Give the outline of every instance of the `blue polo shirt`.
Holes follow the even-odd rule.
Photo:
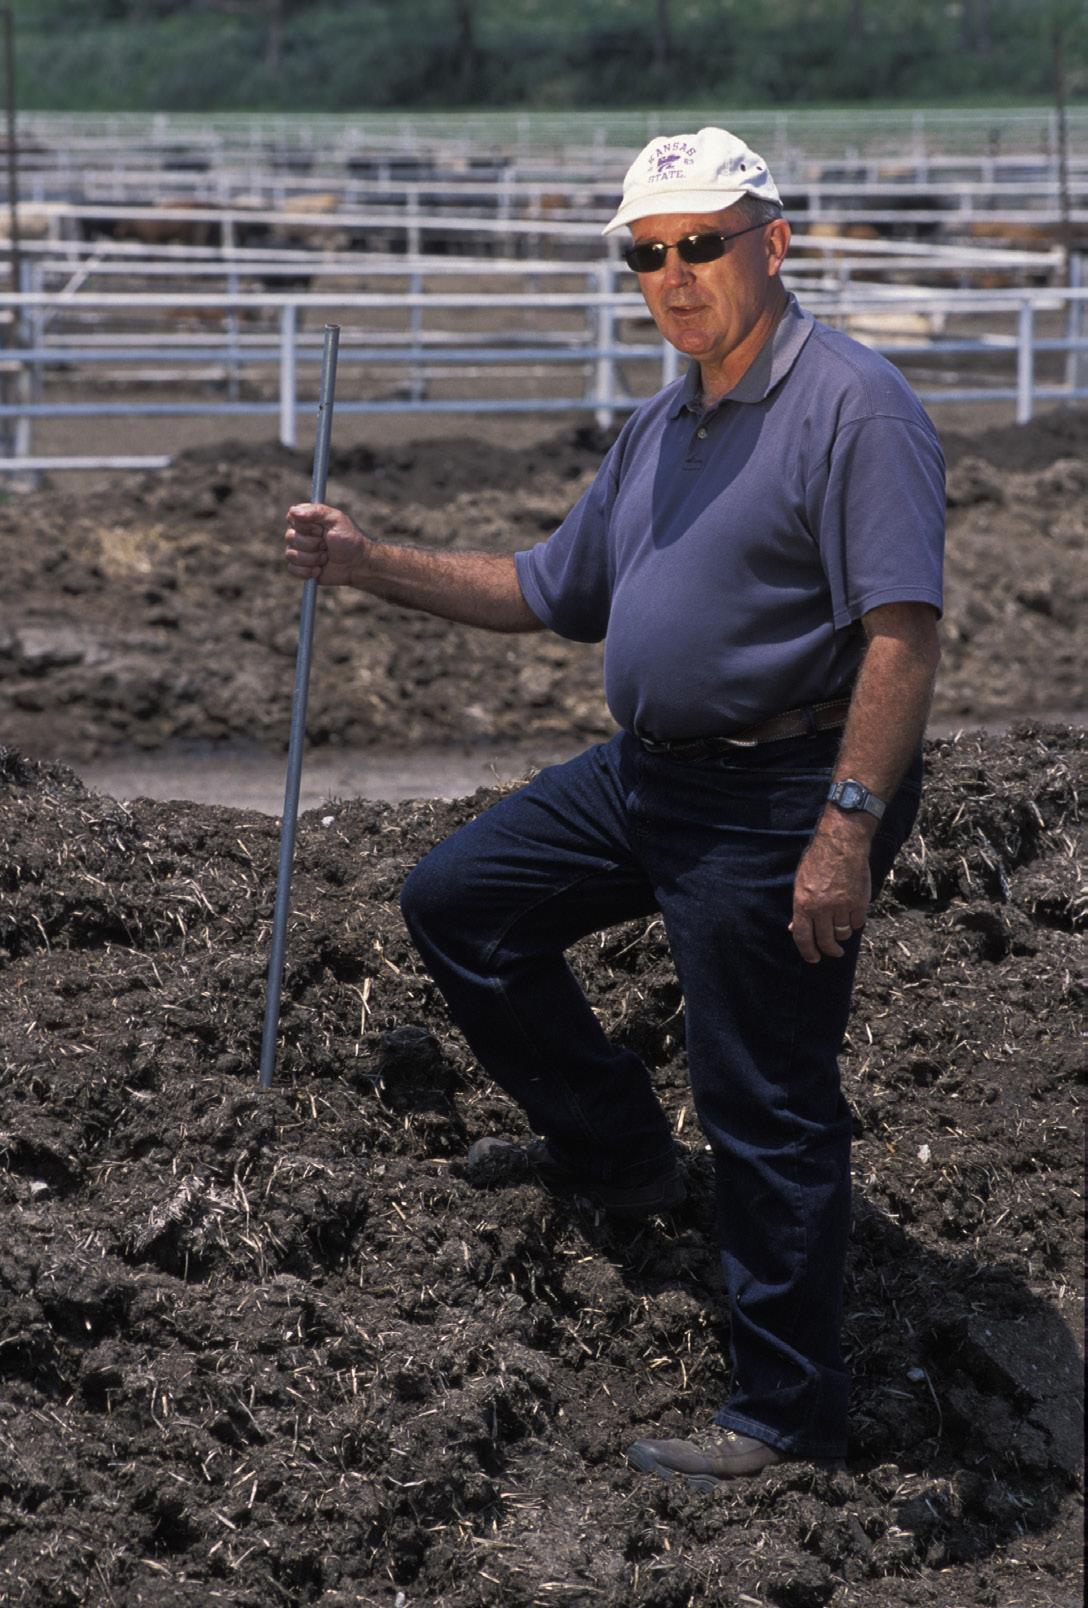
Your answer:
[[[628,420],[586,493],[549,539],[515,555],[519,583],[529,607],[548,628],[574,641],[605,641],[605,693],[616,723],[637,734],[666,740],[726,734],[790,708],[834,697],[850,689],[866,645],[861,615],[889,602],[926,602],[941,612],[945,498],[943,456],[933,425],[901,374],[885,358],[815,320],[792,297],[773,333],[735,388],[707,410],[700,407],[698,366],[640,407]]]

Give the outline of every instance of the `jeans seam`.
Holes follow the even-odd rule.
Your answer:
[[[481,962],[490,967],[498,950],[518,923],[550,902],[567,894],[599,872],[595,870],[581,873],[559,887],[550,889],[532,903],[520,906],[514,915],[499,931],[491,944],[481,951]],[[618,862],[602,860],[598,869],[618,868]]]
[[[807,1267],[810,1249],[810,1235],[807,1215],[804,1210],[805,1192],[796,1175],[796,1166],[802,1141],[798,1138],[789,1147],[787,1152],[791,1168],[791,1187],[801,1207],[800,1213],[803,1231],[803,1243],[802,1252]],[[800,967],[805,963],[796,958],[792,962],[794,967],[795,983],[791,1016],[792,1028],[783,1082],[784,1087],[788,1084],[795,1056],[798,1027],[798,1003],[803,977]],[[803,1303],[798,1291],[790,1317],[788,1338],[792,1339],[796,1329],[797,1319]]]
[[[797,1176],[797,1165],[804,1140],[797,1139],[788,1148],[786,1155],[790,1171],[790,1188],[800,1208],[799,1213],[803,1235],[802,1254],[806,1270],[810,1262],[812,1246],[808,1214],[805,1210],[805,1191]],[[805,1301],[804,1279],[798,1281],[789,1320],[776,1329],[775,1339],[785,1344],[793,1344]],[[784,1084],[788,1082],[797,1043],[798,1003],[803,977],[800,967],[805,963],[798,958],[795,962],[795,988],[790,1019],[793,1024],[785,1067]],[[821,1393],[819,1379],[813,1381],[809,1407],[795,1438],[802,1441],[818,1411]]]

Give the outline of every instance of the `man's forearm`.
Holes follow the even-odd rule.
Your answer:
[[[355,587],[392,602],[462,623],[503,632],[527,632],[544,629],[523,598],[512,555],[495,555],[472,552],[436,552],[384,543],[371,543],[351,580]]]
[[[890,801],[923,738],[940,657],[934,617],[928,609],[889,606],[877,614],[887,617],[873,627],[852,697],[846,726],[834,769],[834,780],[855,779],[884,802]],[[865,852],[878,826],[875,816],[863,811],[846,814],[829,802],[817,826],[817,840],[832,840],[841,853]]]
[[[835,780],[854,778],[886,802],[893,796],[923,736],[940,655],[933,612],[924,606],[889,605],[864,619],[869,643],[856,684],[834,772]],[[878,822],[866,810],[847,813],[828,802],[796,872],[791,933],[804,961],[817,964],[822,956],[841,957],[843,942],[864,923],[870,899],[869,850]]]
[[[875,635],[869,644],[854,691],[834,774],[836,780],[851,777],[861,781],[870,791],[886,801],[893,795],[921,742],[931,706],[938,656],[920,650],[916,644],[896,636]]]

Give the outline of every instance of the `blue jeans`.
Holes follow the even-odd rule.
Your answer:
[[[408,876],[401,904],[415,944],[482,1068],[517,1101],[560,1159],[592,1178],[638,1182],[672,1165],[672,1135],[644,1064],[632,1051],[609,1041],[563,956],[575,940],[614,924],[660,910],[684,997],[689,1069],[695,1107],[715,1161],[717,1231],[731,1316],[735,1384],[716,1422],[801,1457],[843,1457],[849,1382],[839,1343],[850,1206],[850,1116],[840,1089],[837,1057],[846,1027],[860,935],[847,942],[845,956],[806,964],[788,931],[795,871],[822,809],[841,734],[840,730],[765,744],[694,764],[648,754],[626,733],[542,773],[435,847]],[[887,810],[870,851],[874,893],[885,877],[917,811],[921,782],[920,756]]]

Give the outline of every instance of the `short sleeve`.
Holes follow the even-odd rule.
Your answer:
[[[928,420],[876,415],[842,425],[829,457],[810,480],[806,500],[830,589],[835,628],[844,628],[875,607],[892,602],[925,602],[943,610],[943,562],[945,519],[945,465],[939,441]]]
[[[526,603],[543,624],[562,637],[585,642],[600,642],[606,634],[610,612],[612,580],[608,526],[618,486],[618,440],[602,463],[593,482],[555,532],[547,540],[514,555],[518,579]]]

